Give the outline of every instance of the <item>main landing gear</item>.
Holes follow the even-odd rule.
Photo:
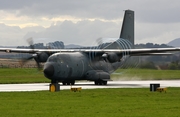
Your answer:
[[[94,81],[95,85],[107,85],[107,81]]]
[[[75,84],[75,80],[70,80],[72,81],[63,81],[62,84],[65,85],[74,85]]]

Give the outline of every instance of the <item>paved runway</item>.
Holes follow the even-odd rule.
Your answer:
[[[150,84],[153,83],[159,83],[161,87],[180,87],[180,80],[159,80],[155,81],[154,80],[150,81],[110,81],[106,86],[100,85],[94,85],[94,82],[76,82],[76,84],[71,87],[82,87],[82,89],[87,89],[104,88],[139,88],[150,87]],[[49,83],[36,83],[32,84],[0,84],[0,92],[7,92],[24,91],[34,91],[49,90]],[[66,89],[70,89],[70,86],[65,86],[61,85],[60,88],[61,90]]]

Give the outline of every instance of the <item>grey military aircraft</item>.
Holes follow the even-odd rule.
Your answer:
[[[97,85],[106,85],[107,81],[111,80],[110,78],[110,74],[120,67],[123,60],[132,56],[157,55],[166,54],[166,52],[180,51],[180,48],[154,48],[138,49],[134,49],[134,11],[130,10],[126,10],[125,12],[122,26],[120,36],[118,39],[113,42],[106,44],[102,44],[97,47],[92,48],[88,49],[51,49],[53,50],[45,49],[29,49],[7,48],[0,48],[0,51],[9,53],[13,52],[18,53],[27,53],[31,54],[31,57],[27,59],[32,59],[34,58],[38,65],[42,62],[45,62],[43,70],[44,74],[45,77],[51,80],[51,84],[52,83],[62,82],[64,86],[65,85],[74,84],[76,80],[85,80],[94,81],[96,86]]]

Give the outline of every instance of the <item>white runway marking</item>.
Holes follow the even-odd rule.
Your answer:
[[[143,88],[147,87],[146,88],[150,87],[150,84],[153,83],[159,83],[161,87],[180,87],[180,80],[153,80],[151,81],[110,81],[106,86],[102,85],[94,85],[94,82],[78,82],[74,85],[71,87],[82,87],[82,89],[87,89],[104,88]],[[49,83],[36,83],[32,84],[0,84],[0,92],[7,92],[24,91],[34,91],[49,90]],[[61,90],[66,89],[70,89],[70,86],[64,86],[60,84],[61,85],[60,88]]]

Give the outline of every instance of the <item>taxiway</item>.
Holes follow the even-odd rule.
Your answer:
[[[94,85],[94,83],[92,82],[76,82],[76,84],[71,87],[82,87],[82,89],[88,89],[105,88],[146,88],[150,87],[150,84],[153,83],[159,83],[161,87],[180,87],[180,80],[153,80],[149,81],[111,81],[106,85]],[[7,92],[24,91],[36,91],[49,90],[49,83],[36,83],[32,84],[0,84],[0,92]],[[59,90],[70,89],[70,86],[65,86],[61,85]]]

